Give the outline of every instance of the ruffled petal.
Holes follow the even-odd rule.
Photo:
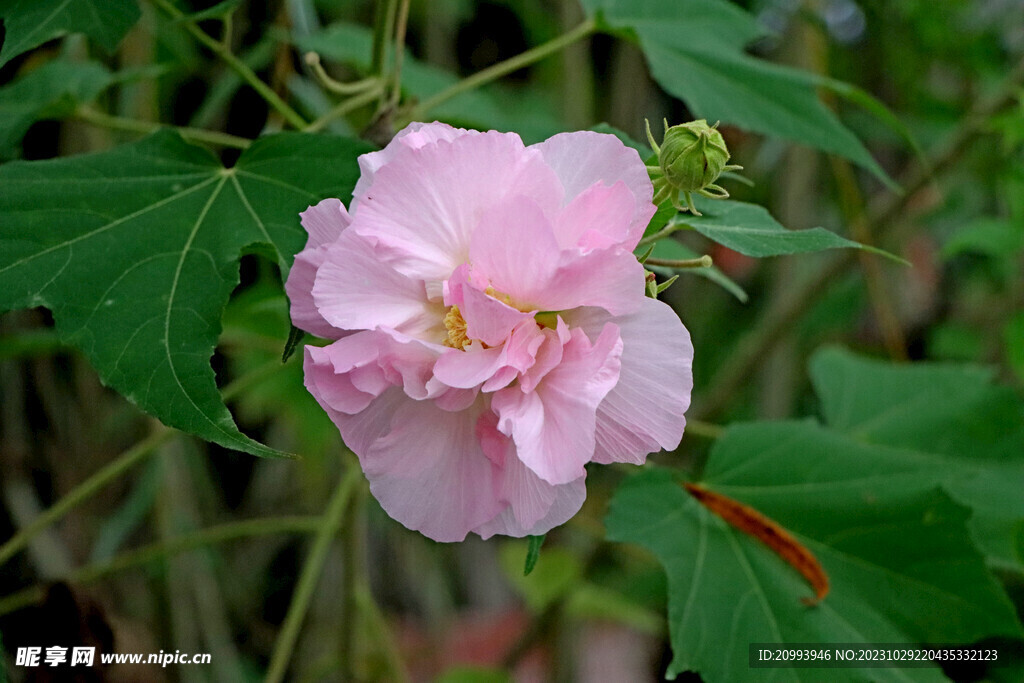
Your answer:
[[[635,204],[627,233],[628,237],[622,245],[630,251],[634,249],[656,209],[652,202],[653,196],[653,187],[643,162],[635,150],[625,146],[616,136],[587,131],[558,134],[530,148],[539,150],[561,181],[567,201],[573,199],[598,182],[611,186],[620,181],[624,182],[634,196]]]
[[[465,135],[479,133],[453,127],[436,121],[431,123],[413,122],[396,134],[385,148],[379,151],[361,155],[358,159],[361,174],[353,191],[352,207],[353,211],[363,195],[372,184],[377,170],[391,161],[401,149],[416,149],[440,141],[450,141]]]
[[[593,460],[598,463],[624,462],[642,464],[648,454],[661,449],[672,450],[679,445],[685,425],[684,413],[688,409],[693,385],[692,370],[693,349],[688,332],[670,306],[654,299],[645,298],[641,309],[627,316],[613,317],[598,309],[585,309],[570,313],[570,325],[582,327],[592,339],[610,322],[618,325],[623,344],[618,382],[597,408],[596,449]]]
[[[300,213],[301,223],[308,233],[307,249],[324,246],[333,242],[338,239],[342,232],[351,223],[351,218],[345,207],[339,199],[333,198],[328,198]]]
[[[498,483],[499,499],[508,506],[503,512],[474,531],[485,538],[498,534],[518,537],[543,534],[566,521],[578,512],[586,497],[585,477],[557,486],[544,481],[523,464],[515,455],[512,441],[497,430],[497,418],[491,411],[485,411],[477,421],[477,435],[489,458],[499,466]]]
[[[555,233],[561,248],[579,247],[585,250],[604,249],[624,243],[632,237],[630,230],[636,203],[634,195],[623,181],[618,181],[614,185],[594,184],[580,193],[563,209],[555,220]]]
[[[352,228],[370,240],[377,256],[405,275],[422,281],[444,281],[458,265],[467,262],[471,235],[486,210],[516,195],[528,196],[552,214],[561,206],[562,192],[557,178],[538,153],[526,150],[517,134],[490,132],[464,136],[448,141],[443,140],[415,149],[399,148],[392,161],[377,169],[372,186],[361,197]]]
[[[429,401],[412,401],[396,390],[391,390],[377,399],[360,416],[344,416],[337,423],[344,440],[356,452],[370,485],[371,492],[388,514],[409,528],[440,542],[462,541],[467,534],[500,513],[503,505],[494,493],[497,489],[497,468],[483,453],[474,431],[478,411],[445,412]]]
[[[428,300],[423,282],[406,277],[380,261],[367,241],[351,230],[347,230],[332,244],[328,246],[312,289],[315,305],[325,320],[336,327],[346,329],[372,329],[376,327],[388,327],[407,334],[440,342],[446,337],[443,321],[445,313],[442,304]]]
[[[326,245],[335,242],[350,222],[350,217],[340,199],[324,199],[300,214],[302,224],[308,234],[307,246],[297,254],[285,282],[285,290],[290,302],[290,314],[293,325],[322,338],[336,339],[344,335],[344,331],[327,322],[316,307],[312,294],[316,273],[323,262],[326,254]]]
[[[564,346],[561,362],[547,374],[533,392],[526,393],[517,385],[494,393],[491,409],[497,414],[499,431],[513,438],[519,459],[537,475],[551,484],[566,484],[584,475],[584,466],[594,455],[596,413],[598,406],[618,380],[622,341],[614,324],[607,324],[593,345],[581,330],[573,330],[569,341]]]
[[[523,310],[558,311],[584,306],[601,306],[616,314],[634,310],[642,296],[644,284],[644,270],[632,253],[617,247],[589,250],[574,247],[560,250],[554,232],[554,228],[541,207],[528,197],[515,197],[484,212],[479,226],[472,236],[469,257],[474,274],[486,279],[499,294],[509,296],[511,305]]]

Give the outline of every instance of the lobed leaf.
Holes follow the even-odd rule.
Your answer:
[[[810,371],[828,426],[860,442],[916,450],[921,467],[932,472],[957,501],[974,510],[969,526],[991,565],[1024,573],[1024,558],[1016,538],[1024,523],[1024,407],[1012,389],[993,385],[993,371],[977,366],[945,364],[917,364],[902,366],[861,358],[835,347],[819,351],[811,361]]]
[[[669,576],[669,632],[674,653],[669,675],[692,669],[710,683],[736,680],[821,681],[819,669],[748,669],[748,642],[850,642],[969,643],[990,637],[1024,637],[1015,610],[985,564],[1020,571],[1019,533],[1024,515],[1024,409],[1011,391],[991,384],[991,373],[971,366],[933,365],[899,366],[863,359],[834,348],[816,354],[810,368],[829,426],[810,421],[754,423],[730,427],[712,449],[700,485],[757,510],[788,531],[820,561],[832,590],[817,607],[807,608],[798,600],[808,592],[801,576],[764,545],[714,516],[685,492],[678,474],[656,469],[633,476],[616,492],[606,522],[610,539],[642,544],[656,554]],[[944,680],[938,668],[926,669],[870,669],[870,680]],[[831,668],[829,681],[865,680],[864,671]]]
[[[0,311],[42,305],[52,310],[60,339],[84,351],[105,382],[164,423],[229,448],[269,457],[281,454],[240,434],[218,391],[210,360],[220,332],[223,308],[239,280],[237,261],[244,249],[261,248],[273,255],[284,274],[306,238],[297,213],[326,196],[348,197],[357,178],[356,156],[370,149],[357,141],[339,137],[282,133],[258,139],[229,170],[203,149],[187,144],[175,132],[161,131],[139,142],[103,152],[45,162],[13,162],[0,168],[0,285]]]

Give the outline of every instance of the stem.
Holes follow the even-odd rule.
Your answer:
[[[172,127],[185,139],[239,149],[247,149],[251,144],[253,140],[220,132],[188,127],[165,126],[158,123],[129,118],[110,115],[83,106],[75,112],[74,118],[96,126],[114,130],[144,134],[148,134],[165,127]]]
[[[0,336],[0,360],[16,359],[50,355],[56,353],[71,350],[68,346],[61,341],[55,330],[51,329],[21,330],[9,335]]]
[[[658,241],[680,230],[687,228],[686,224],[680,223],[670,223],[663,228],[658,232],[652,235],[642,238],[638,243],[637,247],[647,246],[648,245]]]
[[[373,39],[371,72],[382,77],[387,67],[387,49],[390,37],[393,31],[397,5],[397,0],[378,0]]]
[[[341,102],[331,110],[309,124],[304,129],[305,132],[314,132],[323,129],[329,122],[361,107],[371,103],[381,95],[384,91],[384,86],[379,83],[376,87]]]
[[[305,62],[313,74],[316,81],[324,88],[330,92],[341,95],[350,95],[357,94],[373,87],[379,81],[378,77],[374,76],[347,83],[338,81],[331,77],[323,67],[319,54],[311,51],[306,53],[304,57]]]
[[[405,39],[408,19],[410,0],[401,0],[398,10],[395,33],[395,60],[391,78],[392,91],[387,106],[396,107],[401,98],[401,75],[402,65],[405,48]]]
[[[116,459],[84,481],[26,526],[0,547],[0,566],[23,548],[42,530],[60,519],[73,509],[142,460],[172,435],[175,431],[161,426],[150,436],[126,451]]]
[[[722,426],[690,418],[686,419],[686,432],[694,436],[702,437],[710,439],[717,439],[721,437],[725,430]]]
[[[265,83],[243,62],[237,57],[223,44],[206,33],[168,0],[149,0],[173,18],[182,23],[185,29],[219,58],[245,81],[273,108],[279,113],[295,128],[301,130],[306,127],[306,121]]]
[[[285,533],[311,533],[319,529],[322,520],[315,516],[288,516],[282,517],[247,520],[223,524],[123,553],[105,562],[88,565],[70,573],[64,580],[73,584],[88,584],[112,574],[201,547],[240,538]],[[0,616],[4,615],[40,601],[45,593],[44,586],[36,585],[4,597],[0,602]]]
[[[646,265],[659,266],[677,269],[684,269],[705,268],[713,266],[713,261],[711,255],[704,255],[698,258],[677,260],[673,259],[648,258],[645,263]]]
[[[900,321],[888,292],[881,264],[874,255],[866,251],[858,251],[858,256],[874,315],[890,358],[895,361],[908,361],[905,338]],[[874,246],[874,237],[865,215],[863,198],[850,165],[844,160],[834,156],[830,159],[834,177],[839,191],[840,206],[850,227],[851,235],[856,241],[867,246]]]
[[[466,78],[425,100],[413,108],[408,115],[409,121],[420,119],[428,112],[444,102],[462,93],[496,80],[508,74],[542,59],[572,44],[593,34],[597,29],[597,23],[592,19],[588,19],[571,31],[504,61],[482,70]]]
[[[340,528],[349,499],[362,473],[358,467],[349,466],[331,499],[327,509],[320,521],[318,530],[311,549],[303,568],[299,581],[274,648],[269,667],[265,679],[265,683],[278,683],[284,679],[297,638],[317,584],[332,541]]]

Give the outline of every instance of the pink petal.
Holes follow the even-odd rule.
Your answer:
[[[485,411],[477,421],[477,435],[487,455],[499,468],[499,499],[508,506],[500,515],[474,530],[484,538],[497,534],[521,537],[527,535],[542,534],[568,520],[580,509],[586,496],[585,477],[558,486],[547,483],[528,468],[517,458],[512,441],[497,429],[497,418],[491,411]]]
[[[454,128],[450,125],[436,122],[430,123],[413,122],[396,134],[384,149],[362,155],[358,159],[361,175],[353,191],[353,210],[365,192],[372,184],[376,171],[384,165],[390,162],[401,149],[416,149],[442,140],[450,141],[467,134],[478,134],[477,132]]]
[[[633,195],[624,182],[620,181],[610,186],[596,183],[574,198],[561,212],[555,220],[557,237],[562,248],[580,246],[588,250],[597,248],[602,249],[621,244],[630,237],[629,230],[635,203]]]
[[[622,180],[629,189],[635,199],[626,239],[622,246],[630,251],[634,249],[648,223],[656,210],[652,202],[653,188],[644,164],[635,150],[627,147],[614,136],[586,131],[559,134],[530,148],[539,150],[561,181],[567,201],[573,199],[598,182],[611,186]]]
[[[338,328],[325,321],[315,303],[312,292],[317,272],[324,261],[327,251],[327,247],[308,247],[297,254],[285,282],[285,290],[290,302],[290,315],[292,323],[297,327],[322,338],[337,339],[347,333],[343,330]]]
[[[573,330],[569,342],[565,344],[561,363],[549,372],[533,392],[526,393],[517,385],[494,393],[492,409],[499,417],[498,427],[501,432],[512,437],[520,460],[536,474],[550,484],[566,484],[584,475],[584,466],[594,455],[596,413],[598,406],[618,380],[622,343],[615,325],[607,324],[593,346],[581,330]]]
[[[363,410],[382,392],[367,391],[355,385],[347,371],[359,364],[364,365],[374,363],[371,369],[383,374],[376,365],[376,353],[368,354],[361,357],[355,356],[351,357],[349,368],[339,371],[335,366],[334,357],[339,355],[337,349],[315,347],[306,345],[305,349],[304,368],[305,385],[310,392],[330,415],[355,414]],[[391,385],[386,382],[380,382],[381,390]]]
[[[601,306],[616,314],[633,310],[641,299],[644,285],[644,270],[632,253],[617,247],[586,252],[577,248],[559,250],[552,225],[540,206],[527,197],[515,197],[502,204],[496,205],[483,214],[479,226],[472,236],[469,257],[474,273],[486,278],[497,292],[510,297],[512,305],[522,310],[556,311],[585,306]]]
[[[297,254],[285,282],[285,289],[290,301],[290,313],[293,325],[319,337],[335,339],[346,333],[324,320],[313,300],[312,289],[317,271],[325,258],[325,246],[337,240],[351,220],[341,200],[332,198],[323,200],[300,214],[302,224],[308,234],[307,246]]]
[[[467,282],[468,268],[460,266],[449,281],[449,287],[452,293],[451,298],[458,301],[460,311],[466,323],[466,334],[468,338],[481,341],[490,346],[496,346],[503,343],[511,334],[513,329],[528,319],[532,320],[532,316],[490,296]]]
[[[336,240],[342,232],[351,223],[351,218],[340,200],[335,198],[328,198],[300,213],[301,224],[306,230],[309,236],[306,248],[325,246]]]
[[[484,211],[516,195],[527,195],[554,214],[562,202],[561,188],[553,172],[546,166],[538,153],[527,150],[517,135],[491,131],[426,145],[417,149],[405,148],[397,151],[393,160],[377,170],[372,185],[361,198],[352,228],[368,238],[376,248],[375,253],[403,274],[425,281],[443,281],[459,265],[467,261],[471,235]]]
[[[441,342],[447,335],[443,323],[445,311],[441,303],[428,301],[423,282],[408,278],[380,261],[369,243],[351,230],[346,230],[336,242],[328,247],[312,289],[315,305],[325,320],[336,327],[346,329],[372,329],[376,327],[387,327],[412,335]]]
[[[593,338],[609,321],[619,326],[623,347],[618,382],[597,409],[596,451],[593,460],[599,463],[623,462],[642,464],[648,453],[664,448],[670,451],[678,446],[685,426],[684,412],[689,408],[693,382],[691,369],[693,350],[689,334],[674,311],[665,303],[645,297],[642,308],[629,316],[613,317],[598,309],[584,309],[570,314],[570,324],[584,329]]]
[[[475,433],[476,411],[445,412],[428,401],[414,401],[393,390],[376,400],[358,416],[343,416],[338,425],[344,440],[358,455],[374,496],[389,515],[406,526],[439,542],[462,541],[468,533],[499,514],[503,506],[497,496],[496,468],[482,451]]]

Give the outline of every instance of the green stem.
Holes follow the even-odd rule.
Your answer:
[[[68,350],[71,348],[62,342],[54,329],[36,329],[34,330],[24,330],[0,337],[0,360],[17,359],[30,357],[45,356]]]
[[[686,419],[686,432],[689,434],[710,439],[716,439],[721,437],[725,430],[722,426],[690,418]]]
[[[392,91],[387,106],[396,107],[401,98],[401,74],[405,45],[405,39],[408,19],[410,0],[401,0],[398,10],[395,32],[395,46],[394,65],[390,79]]]
[[[60,519],[80,504],[144,459],[175,432],[169,428],[159,427],[153,434],[126,451],[113,461],[87,479],[27,525],[0,547],[0,566],[23,548],[42,530]]]
[[[384,91],[383,85],[378,84],[376,87],[341,102],[331,110],[309,124],[304,129],[305,132],[314,132],[323,129],[329,122],[361,107],[371,103],[381,95]]]
[[[646,246],[654,243],[682,229],[686,228],[685,224],[675,223],[670,223],[655,234],[642,238],[638,243],[638,247]]]
[[[264,683],[278,683],[284,679],[297,638],[328,554],[329,548],[342,523],[349,499],[362,473],[358,467],[349,466],[331,499],[321,521],[311,549],[305,563],[297,586],[273,651]]]
[[[420,119],[428,112],[444,102],[460,94],[496,80],[506,75],[540,60],[566,47],[595,33],[598,26],[593,19],[588,19],[570,31],[549,41],[476,73],[425,100],[413,108],[408,115],[409,121]]]
[[[247,149],[251,144],[253,140],[220,132],[188,127],[179,127],[165,126],[158,123],[129,118],[110,115],[83,106],[76,111],[75,118],[84,122],[100,127],[115,130],[144,134],[148,134],[165,127],[172,127],[185,139],[239,149]]]
[[[286,516],[274,518],[255,519],[223,524],[123,553],[105,562],[88,565],[69,574],[64,580],[73,584],[87,584],[113,574],[198,548],[240,538],[287,533],[311,533],[319,530],[321,519],[315,516]],[[4,615],[40,601],[45,595],[45,587],[36,585],[6,596],[0,600],[0,616]]]
[[[372,64],[371,73],[382,77],[387,68],[387,51],[395,20],[397,0],[378,0],[374,31],[372,54]]]
[[[644,263],[648,265],[666,267],[676,269],[685,269],[704,268],[711,267],[713,263],[712,257],[708,255],[704,255],[698,258],[677,260],[673,259],[649,258]]]
[[[185,29],[219,58],[245,81],[273,108],[279,113],[295,128],[300,130],[306,127],[306,121],[223,44],[206,33],[168,0],[150,0],[176,20],[182,23]]]

